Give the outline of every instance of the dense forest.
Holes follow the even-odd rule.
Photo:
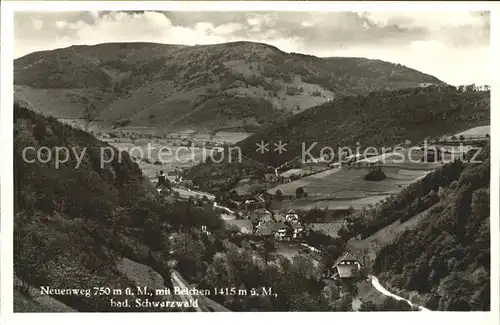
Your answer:
[[[407,291],[416,291],[425,298],[424,305],[433,310],[444,310],[461,311],[490,309],[490,154],[489,147],[485,147],[476,159],[483,162],[451,165],[434,174],[435,181],[440,187],[437,194],[438,202],[434,202],[426,219],[415,230],[407,230],[395,241],[382,249],[374,264],[374,271],[394,287]],[[412,202],[408,207],[424,204],[420,194],[415,193],[415,198],[419,203]],[[421,209],[429,208],[428,204]],[[404,217],[400,210],[399,214]]]

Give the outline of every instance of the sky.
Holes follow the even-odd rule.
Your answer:
[[[363,57],[398,63],[432,75],[452,85],[471,84],[490,84],[492,78],[490,70],[490,12],[462,11],[354,12],[205,12],[115,11],[81,12],[16,12],[14,18],[14,50],[16,58],[32,52],[85,44],[89,45],[108,42],[134,42],[138,41],[188,45],[221,43],[241,40],[261,42],[276,46],[286,52],[295,52],[324,57],[334,56]]]

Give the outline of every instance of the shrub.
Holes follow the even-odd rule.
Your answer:
[[[385,179],[386,177],[385,173],[382,170],[380,166],[378,166],[375,168],[367,174],[364,178],[365,180],[372,181],[380,181]]]

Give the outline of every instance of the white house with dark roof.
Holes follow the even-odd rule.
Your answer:
[[[359,278],[361,275],[360,271],[361,269],[361,264],[358,259],[354,257],[350,252],[344,252],[337,260],[332,268],[332,272],[331,277],[335,279],[348,279]]]
[[[299,221],[299,217],[297,213],[292,209],[291,209],[286,213],[285,218],[285,220],[288,222],[294,222]]]

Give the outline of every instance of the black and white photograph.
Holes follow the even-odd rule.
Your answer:
[[[493,311],[492,294],[498,292],[498,274],[492,279],[492,263],[498,273],[498,255],[492,261],[491,246],[499,241],[490,233],[491,133],[491,86],[493,80],[489,10],[390,10],[348,10],[308,10],[307,1],[295,10],[265,10],[249,3],[246,10],[220,10],[200,9],[194,1],[188,9],[133,10],[115,5],[113,10],[97,10],[81,5],[61,10],[26,9],[13,11],[13,103],[1,109],[12,109],[13,126],[12,313],[119,312],[414,312]]]

